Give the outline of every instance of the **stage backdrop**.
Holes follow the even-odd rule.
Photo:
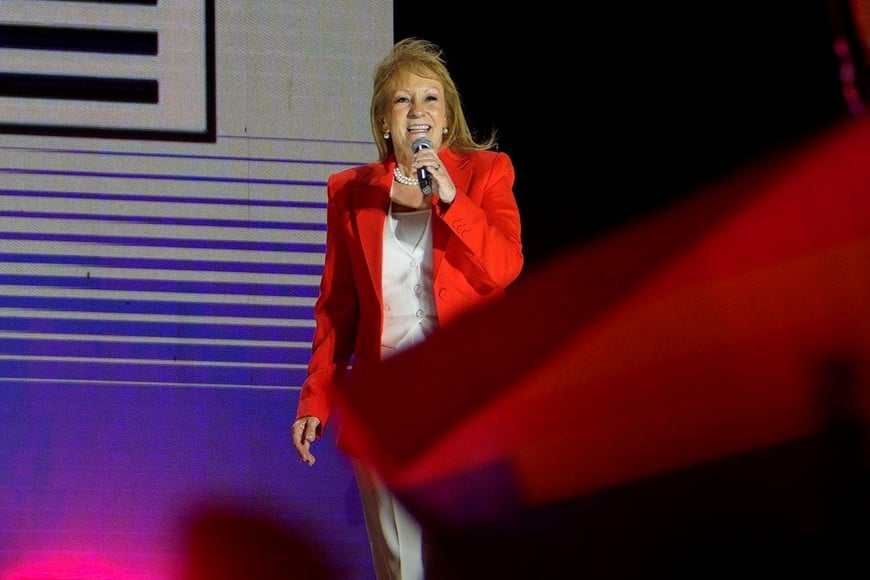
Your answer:
[[[303,531],[341,578],[373,578],[364,525],[350,466],[328,437],[319,445],[318,464],[311,469],[297,459],[288,435],[308,357],[325,237],[325,181],[332,172],[376,158],[367,121],[372,69],[393,43],[392,2],[385,0],[287,2],[283,0],[67,1],[5,0],[0,7],[0,578],[96,578],[158,580],[179,578],[189,559],[198,517],[218,512],[265,519],[291,535]]]

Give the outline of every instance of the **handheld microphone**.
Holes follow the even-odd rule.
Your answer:
[[[430,195],[433,191],[431,175],[426,167],[421,167],[417,169],[418,184],[421,190],[424,195]],[[412,142],[412,153],[416,155],[421,149],[433,148],[431,140],[426,137],[419,137]]]

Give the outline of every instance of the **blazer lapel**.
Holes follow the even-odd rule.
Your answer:
[[[372,283],[377,295],[381,298],[381,289],[383,242],[383,230],[389,205],[389,193],[392,181],[392,172],[386,170],[386,163],[369,166],[370,170],[367,174],[360,176],[365,185],[359,187],[355,195],[354,204],[356,208],[355,212],[361,249],[365,257]]]

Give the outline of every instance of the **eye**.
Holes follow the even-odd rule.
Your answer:
[[[434,102],[439,100],[438,96],[436,95],[427,95],[424,99],[428,102]]]
[[[403,103],[409,102],[409,98],[406,96],[399,96],[395,98],[394,103],[398,104]]]

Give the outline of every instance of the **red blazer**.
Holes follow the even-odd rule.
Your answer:
[[[327,228],[325,261],[319,294],[314,310],[316,326],[307,378],[303,384],[296,416],[316,416],[326,425],[333,407],[330,391],[336,379],[342,377],[352,361],[354,369],[363,369],[380,361],[383,302],[381,284],[384,225],[389,205],[395,158],[391,156],[384,161],[351,168],[332,175],[327,184]],[[433,209],[432,228],[435,302],[440,328],[445,326],[469,309],[504,293],[504,289],[519,276],[523,263],[519,212],[513,191],[515,174],[511,160],[505,153],[490,151],[463,153],[443,149],[439,154],[458,191],[451,206],[435,202]]]

